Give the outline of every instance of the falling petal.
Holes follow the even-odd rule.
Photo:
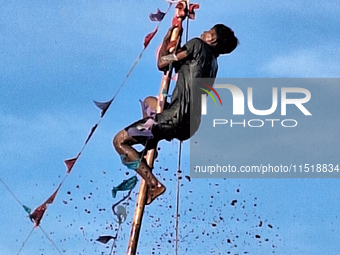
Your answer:
[[[157,26],[154,31],[150,33],[145,37],[143,45],[144,45],[144,49],[146,49],[150,42],[157,32],[158,30],[158,26]]]

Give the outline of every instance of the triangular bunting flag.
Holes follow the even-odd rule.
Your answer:
[[[78,153],[77,157],[70,159],[65,160],[64,162],[67,168],[67,173],[68,175],[71,171],[75,163],[80,155],[80,153]]]
[[[118,206],[117,207],[117,212],[115,214],[117,217],[119,225],[120,224],[121,224],[125,221],[127,217],[127,213],[125,207],[124,207],[120,205]]]
[[[100,102],[94,101],[95,105],[99,108],[101,109],[101,116],[99,117],[103,117],[106,112],[111,104],[113,100],[112,98],[110,101],[106,102]]]
[[[112,194],[113,198],[115,198],[118,191],[125,191],[132,190],[136,185],[138,181],[137,177],[135,176],[132,177],[126,180],[123,180],[123,182],[117,186],[116,187],[114,186],[112,190]],[[125,159],[126,156],[125,155],[121,155],[121,157],[122,163],[130,169],[136,170],[139,166],[141,160],[139,159],[135,161],[130,162],[126,162]]]
[[[32,222],[33,220],[34,222],[34,228],[37,228],[38,227],[43,216],[47,208],[46,204],[45,203],[35,209],[33,213],[29,216]]]
[[[154,31],[150,33],[145,37],[143,45],[144,45],[144,49],[146,49],[150,42],[157,32],[158,30],[158,26],[157,26]]]
[[[61,186],[61,182],[58,187],[48,199],[41,205],[36,208],[33,213],[32,212],[29,216],[32,222],[33,220],[34,222],[34,227],[36,228],[38,227],[43,216],[47,208],[47,204],[51,204],[53,203],[56,196]],[[24,206],[25,210],[27,209]]]
[[[23,205],[23,207],[26,213],[30,214],[31,212],[31,208],[27,207],[28,206]]]
[[[154,15],[152,12],[149,16],[150,20],[153,21],[158,22],[162,21],[165,15],[165,13],[160,11],[158,8],[157,11]]]
[[[93,126],[90,132],[90,133],[87,138],[85,142],[86,145],[92,136],[94,132],[98,126],[98,124],[94,125],[96,126]]]
[[[51,204],[53,203],[56,196],[61,186],[61,182],[58,187],[52,195],[46,200],[44,204]]]
[[[113,236],[101,236],[97,239],[95,240],[104,244],[107,244],[107,241],[108,243],[111,239],[115,239],[114,238]]]

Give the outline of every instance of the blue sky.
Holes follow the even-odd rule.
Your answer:
[[[155,28],[155,24],[148,21],[148,14],[159,8],[165,11],[167,4],[163,1],[145,1],[46,1],[42,2],[16,1],[2,1],[0,13],[1,40],[0,55],[0,78],[1,94],[0,107],[1,147],[0,178],[5,181],[21,202],[33,208],[41,204],[55,189],[65,174],[64,160],[77,155],[91,128],[99,119],[99,110],[94,107],[92,100],[105,101],[111,99],[141,50],[144,36]],[[317,179],[307,180],[277,179],[273,180],[239,179],[194,180],[188,181],[184,178],[181,193],[181,254],[224,254],[229,251],[233,254],[247,252],[256,254],[338,254],[339,246],[337,240],[339,187],[336,179]],[[195,21],[190,22],[189,37],[197,36],[217,23],[224,23],[233,28],[241,43],[232,55],[219,58],[219,77],[262,78],[338,78],[340,71],[339,32],[339,4],[335,1],[214,1],[202,0]],[[66,180],[53,205],[49,207],[41,225],[61,250],[68,254],[108,254],[110,249],[92,241],[102,234],[113,234],[109,224],[114,223],[110,207],[115,201],[111,196],[111,188],[132,174],[127,175],[111,145],[114,134],[141,116],[138,100],[158,93],[161,76],[155,66],[155,52],[170,24],[172,13],[167,17],[123,89],[114,102],[70,175]],[[178,143],[160,142],[161,151],[155,169],[168,188],[166,194],[147,209],[140,245],[140,254],[172,254],[175,206],[175,175]],[[4,254],[16,254],[32,227],[24,212],[1,184],[3,223],[3,230],[0,234],[0,248]],[[33,233],[20,254],[59,254],[38,228]],[[117,254],[125,252],[134,205],[133,201],[129,207],[129,216],[118,241]],[[185,142],[183,149],[182,168],[185,176],[189,174],[189,143]],[[239,200],[235,207],[230,205],[232,200]],[[337,89],[328,93],[339,93]]]

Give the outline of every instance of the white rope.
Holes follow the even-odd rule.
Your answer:
[[[180,189],[181,171],[181,153],[182,143],[180,140],[179,144],[178,161],[177,180],[176,200],[176,220],[175,233],[176,231],[175,238],[175,254],[177,255],[178,253],[178,236],[179,228],[178,230],[179,220],[179,204],[180,192],[179,194]]]
[[[179,222],[179,209],[180,189],[180,180],[182,179],[181,176],[181,157],[182,141],[179,142],[178,158],[178,162],[177,179],[176,199],[176,217],[175,236],[175,255],[178,255],[178,236],[179,228],[178,230]],[[189,26],[189,19],[187,16],[186,33],[186,43],[188,42]],[[190,0],[188,0],[187,2],[188,6],[190,4]]]

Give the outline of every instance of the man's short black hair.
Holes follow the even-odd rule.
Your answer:
[[[217,34],[217,42],[216,49],[219,54],[226,54],[230,53],[236,48],[238,44],[238,40],[235,36],[233,30],[232,30],[228,27],[222,24],[218,24],[213,27],[215,30]]]

